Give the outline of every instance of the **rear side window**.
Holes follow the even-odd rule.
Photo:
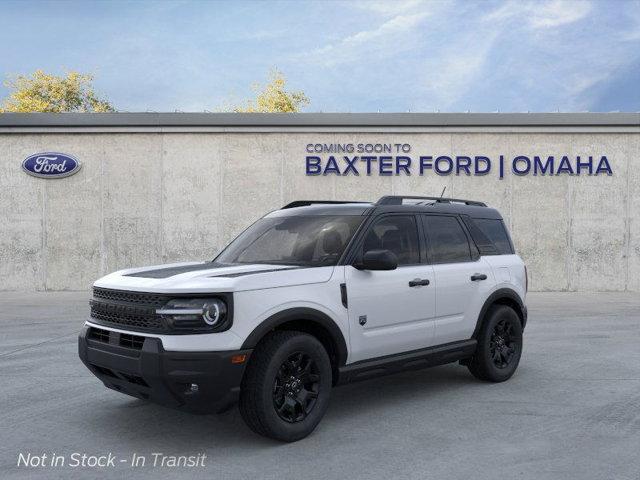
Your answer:
[[[494,219],[474,219],[473,221],[484,235],[491,241],[497,250],[497,254],[502,255],[513,254],[513,249],[507,233],[506,229],[502,220]]]
[[[432,263],[450,263],[467,262],[472,260],[469,242],[461,224],[456,217],[444,216],[433,216],[423,216],[423,222],[430,246],[431,256]]]

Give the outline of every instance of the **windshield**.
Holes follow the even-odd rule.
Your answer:
[[[297,216],[262,218],[246,230],[238,237],[216,258],[215,262],[225,264],[245,264],[249,263],[280,264],[303,266],[327,266],[336,265],[349,241],[363,220],[363,216]]]

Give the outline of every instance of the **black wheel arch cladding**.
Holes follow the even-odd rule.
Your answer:
[[[514,310],[520,320],[522,329],[524,330],[527,319],[527,310],[520,296],[514,290],[507,288],[501,288],[492,293],[487,299],[483,305],[477,320],[476,326],[473,333],[472,338],[476,339],[489,310],[494,305],[506,305]]]
[[[315,336],[326,348],[333,366],[338,367],[346,364],[348,354],[346,341],[340,329],[334,320],[324,313],[311,308],[298,307],[281,311],[269,317],[258,325],[245,340],[242,348],[254,348],[270,331],[285,329],[301,331]]]

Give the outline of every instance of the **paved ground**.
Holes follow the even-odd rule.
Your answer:
[[[245,427],[236,409],[222,415],[194,416],[139,402],[106,389],[86,371],[77,358],[75,337],[87,310],[87,295],[82,293],[28,294],[0,293],[0,478],[123,478],[124,473],[145,478],[282,479],[470,479],[640,479],[640,294],[530,294],[530,323],[526,332],[524,353],[519,371],[508,383],[493,385],[476,382],[463,367],[453,365],[393,376],[334,389],[330,411],[312,437],[286,446],[255,436]],[[135,469],[125,466],[101,469],[60,467],[54,469],[16,467],[19,452],[64,455],[68,463],[73,453],[112,454],[127,459],[134,453],[148,457],[147,467]],[[207,454],[204,468],[151,468],[149,464],[153,451],[173,455]]]

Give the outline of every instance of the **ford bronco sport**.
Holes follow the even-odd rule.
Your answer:
[[[212,262],[175,264],[122,270],[95,281],[89,316],[79,338],[79,356],[90,371],[111,389],[146,400],[199,412],[222,411],[238,400],[242,417],[254,432],[283,441],[295,441],[311,434],[327,409],[332,386],[383,374],[459,361],[478,379],[499,383],[512,377],[522,353],[522,334],[528,316],[524,301],[528,279],[523,261],[516,254],[500,213],[480,202],[445,198],[386,196],[375,202],[296,201],[261,218],[230,243]]]

